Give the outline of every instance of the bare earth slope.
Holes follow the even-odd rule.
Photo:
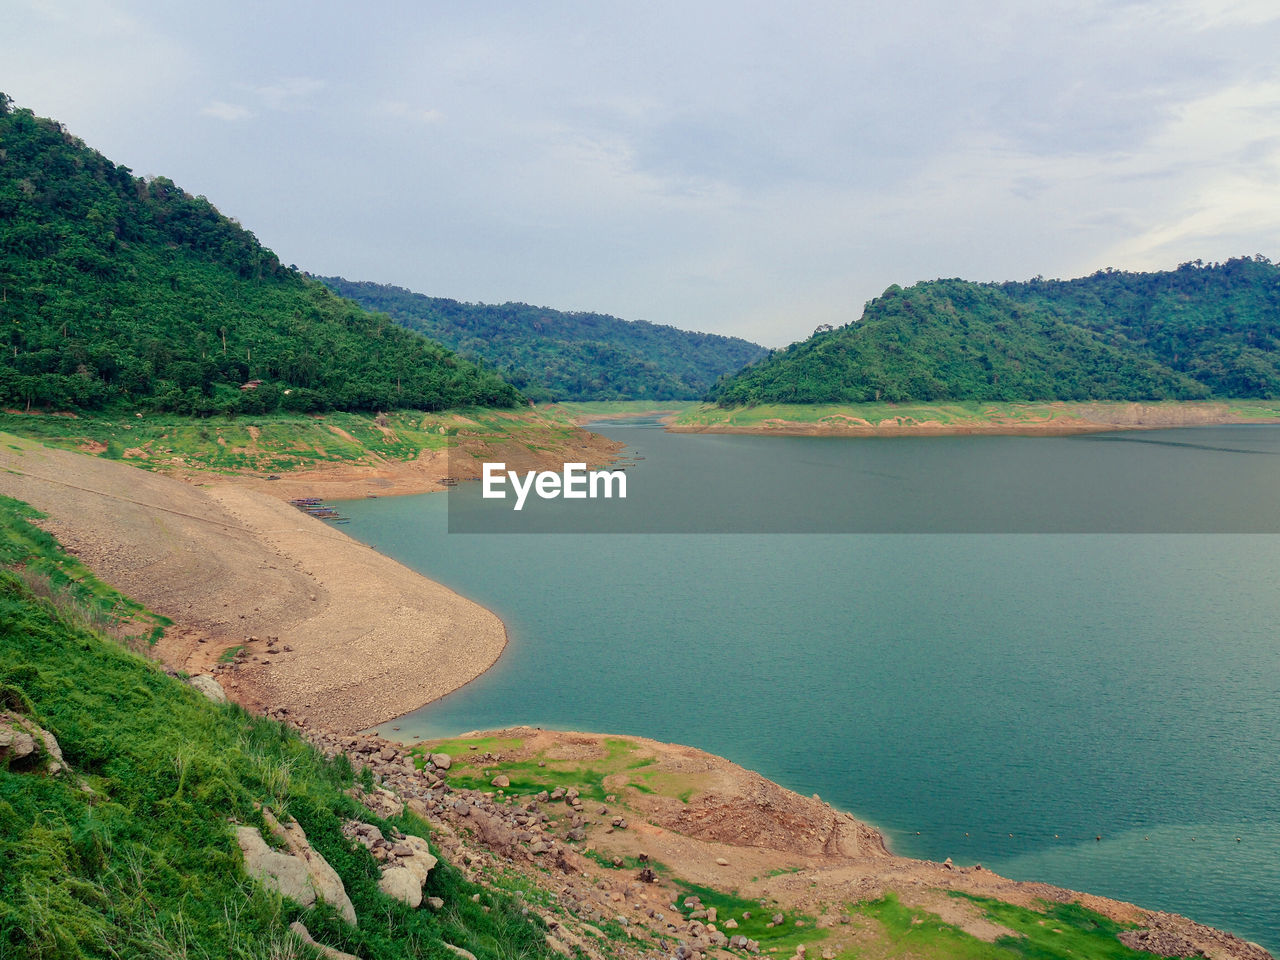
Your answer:
[[[43,525],[109,583],[180,625],[169,630],[156,651],[168,664],[194,672],[206,672],[221,652],[252,637],[240,667],[224,680],[237,700],[251,707],[281,707],[337,730],[356,730],[404,714],[463,685],[492,665],[505,645],[505,629],[497,616],[278,500],[247,488],[228,485],[200,488],[116,462],[47,448],[9,435],[0,435],[0,493],[23,500],[50,516]]]

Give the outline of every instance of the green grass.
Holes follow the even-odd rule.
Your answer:
[[[582,854],[604,868],[614,870],[639,871],[647,867],[658,873],[670,873],[669,867],[655,860],[642,861],[638,857],[629,855],[617,858],[621,861],[621,866],[615,866],[613,857],[593,848],[585,848]]]
[[[523,915],[515,899],[471,884],[443,860],[432,873],[423,893],[445,899],[444,911],[413,910],[379,893],[377,864],[365,848],[348,844],[339,831],[343,818],[352,817],[426,836],[427,826],[409,813],[391,823],[372,816],[343,792],[353,783],[352,766],[342,757],[329,762],[281,724],[248,715],[234,705],[214,705],[146,660],[61,613],[57,605],[38,596],[12,571],[0,571],[0,692],[7,707],[21,709],[57,737],[72,773],[53,777],[0,766],[0,958],[167,957],[283,958],[301,955],[288,946],[287,923],[302,918],[318,940],[366,958],[448,957],[440,943],[455,943],[484,960],[540,960],[548,955],[539,922]],[[351,928],[323,904],[305,910],[246,880],[229,821],[261,824],[262,803],[298,818],[314,847],[340,874],[361,921]],[[9,502],[0,518],[5,543],[39,542],[45,555],[54,551],[16,507]],[[84,574],[76,587],[95,595],[106,589]],[[50,557],[65,568],[75,561]]]
[[[950,894],[974,904],[986,918],[1015,932],[1016,936],[1002,936],[993,943],[982,941],[927,911],[908,908],[891,894],[879,900],[850,906],[852,915],[875,919],[888,939],[889,956],[908,955],[914,957],[956,960],[1152,960],[1153,954],[1128,949],[1115,938],[1126,927],[1075,904],[1044,904],[1044,910],[1034,910],[994,900],[957,893]]]
[[[457,788],[493,791],[492,779],[499,774],[507,775],[511,785],[503,789],[506,794],[527,795],[536,794],[543,790],[552,791],[558,787],[577,788],[583,800],[604,801],[613,790],[605,786],[604,779],[618,772],[640,770],[654,762],[648,756],[635,757],[638,747],[630,741],[614,738],[604,739],[605,756],[582,760],[559,760],[542,753],[520,760],[503,760],[497,763],[479,761],[479,755],[488,752],[501,756],[522,746],[522,740],[490,737],[432,742],[415,746],[412,753],[424,763],[427,755],[440,752],[449,753],[453,760],[448,776],[449,783]],[[476,752],[467,749],[472,743],[477,746]]]
[[[45,516],[22,501],[0,496],[0,566],[11,569],[33,593],[55,604],[60,612],[78,625],[153,644],[172,621],[149,610],[98,579],[77,559],[63,552],[54,537],[31,522]]]
[[[366,463],[413,460],[425,451],[446,449],[460,436],[499,439],[528,435],[540,444],[570,439],[574,433],[571,417],[563,413],[466,408],[436,413],[398,411],[383,415],[382,423],[372,415],[339,412],[319,416],[282,414],[200,418],[163,414],[124,412],[117,414],[73,416],[46,414],[0,413],[0,430],[52,446],[92,453],[150,469],[191,467],[226,473],[244,472],[277,473],[337,463]]]
[[[685,898],[691,895],[699,897],[704,908],[715,908],[717,912],[716,927],[727,935],[742,935],[759,942],[762,954],[777,949],[778,955],[785,956],[801,943],[812,944],[826,938],[829,931],[815,928],[813,917],[800,913],[784,910],[775,904],[746,899],[731,893],[727,893],[677,879],[674,883],[679,891],[676,899],[682,915],[687,917],[691,911],[683,905]],[[783,922],[770,927],[771,917],[777,914],[782,914]],[[738,923],[737,929],[726,929],[725,921],[732,918]],[[743,913],[750,913],[749,918],[744,919]]]

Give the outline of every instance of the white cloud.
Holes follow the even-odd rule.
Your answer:
[[[238,121],[253,117],[252,111],[242,105],[234,104],[219,100],[211,102],[201,110],[201,114],[226,121]]]
[[[380,112],[391,117],[409,122],[420,124],[435,124],[445,119],[444,113],[438,109],[415,106],[400,100],[381,101],[376,107]]]

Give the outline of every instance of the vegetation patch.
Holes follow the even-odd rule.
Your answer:
[[[277,722],[250,716],[234,705],[216,705],[146,660],[74,621],[8,571],[0,574],[0,695],[57,738],[71,772],[51,776],[0,768],[0,956],[19,958],[297,957],[286,926],[300,918],[320,942],[369,958],[448,957],[444,942],[462,947],[483,960],[540,960],[548,955],[542,926],[513,897],[471,884],[443,860],[429,876],[423,895],[443,898],[445,910],[412,910],[378,891],[378,865],[365,848],[349,844],[339,829],[344,818],[355,818],[426,837],[428,826],[409,813],[391,822],[372,816],[345,792],[355,780],[345,756],[330,761]],[[242,872],[230,820],[262,827],[261,804],[297,818],[313,846],[339,873],[361,922],[355,929],[322,904],[305,910],[249,881]],[[0,516],[3,543],[36,542],[46,554],[56,550],[11,502]],[[103,587],[85,578],[79,584],[94,595]],[[56,565],[74,567],[66,556]]]
[[[1154,955],[1125,947],[1115,936],[1128,928],[1079,905],[1044,903],[1044,910],[1033,910],[986,898],[952,892],[952,896],[969,901],[981,909],[984,918],[1016,932],[1017,936],[1002,936],[993,943],[982,941],[930,912],[906,907],[891,893],[881,899],[849,906],[851,914],[876,920],[888,942],[886,956],[910,955],[915,957],[954,960],[1078,960],[1083,957],[1099,960],[1150,960]]]
[[[154,643],[173,621],[149,610],[98,579],[77,559],[63,552],[54,537],[32,523],[45,516],[23,502],[0,495],[0,566],[9,568],[22,580],[29,591],[54,605],[63,617],[78,625],[141,643]]]
[[[687,897],[696,896],[704,909],[715,908],[717,912],[716,926],[723,932],[733,935],[742,935],[759,942],[762,953],[792,951],[800,944],[811,944],[826,938],[829,931],[816,928],[814,918],[805,914],[781,909],[777,904],[766,901],[745,899],[733,893],[727,893],[677,879],[673,882],[678,890],[677,905],[686,918],[694,908],[685,906],[684,902]],[[725,929],[725,920],[734,919],[738,925],[736,929]],[[780,917],[780,922],[774,922],[774,917]]]

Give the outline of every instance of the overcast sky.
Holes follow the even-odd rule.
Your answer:
[[[993,280],[1080,276],[1102,267],[1153,269],[1257,253],[1280,259],[1280,13],[1276,0],[1181,2],[843,2],[786,4],[723,2],[442,3],[224,2],[7,0],[0,16],[0,89],[140,175],[166,175],[247,226],[286,262],[316,273],[393,283],[432,295],[487,302],[515,300],[744,336],[775,347],[807,336],[818,323],[846,323],[887,286],[943,277]]]

